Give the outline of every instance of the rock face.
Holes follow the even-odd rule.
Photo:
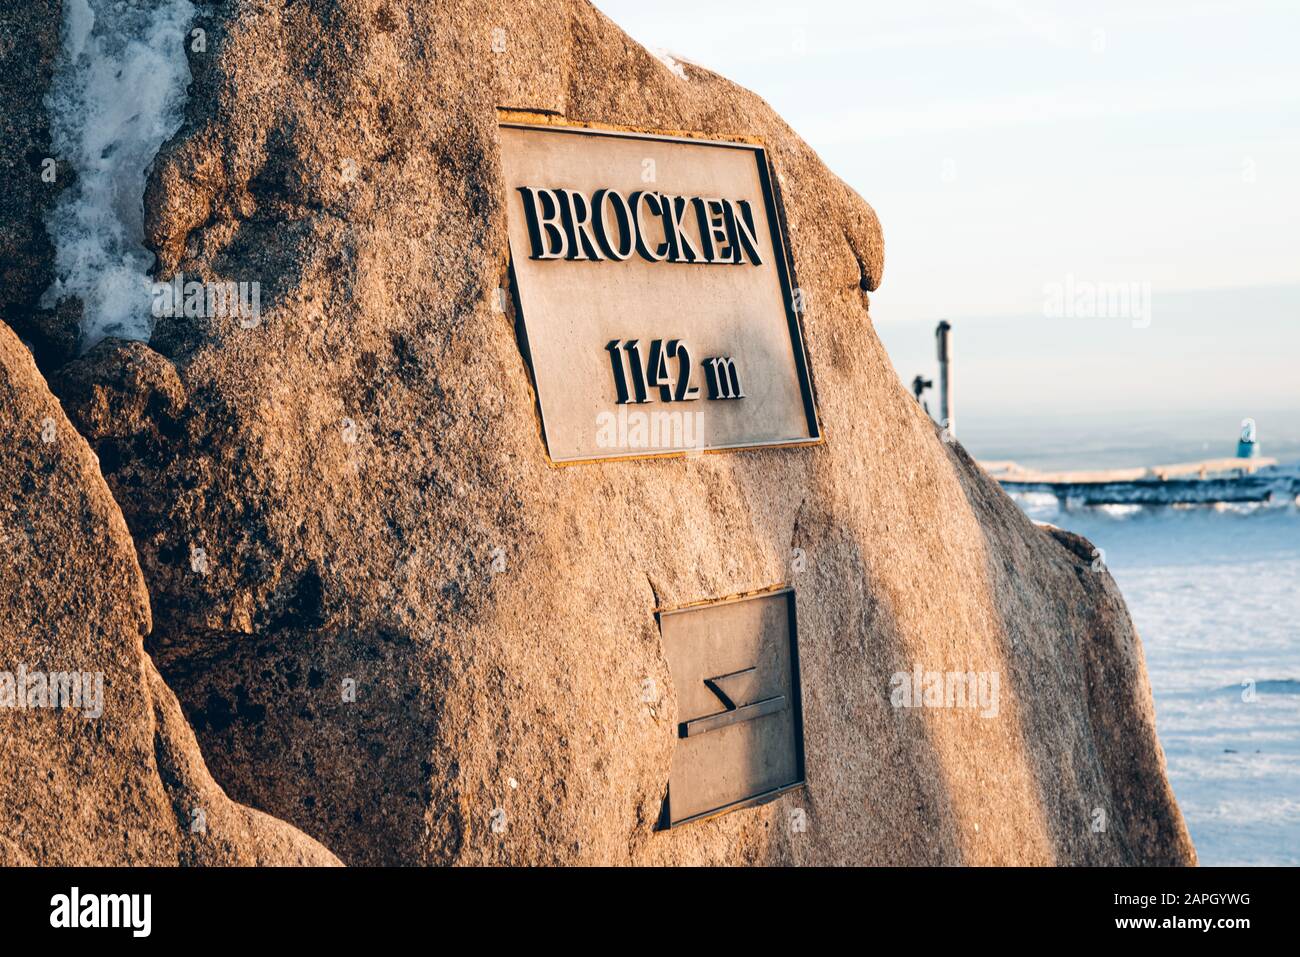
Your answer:
[[[330,852],[289,825],[231,801],[211,778],[177,701],[143,651],[142,637],[150,627],[148,596],[127,528],[99,472],[98,463],[43,382],[28,351],[8,328],[0,326],[0,594],[0,745],[0,864],[85,865],[192,864],[337,864]]]
[[[61,0],[34,0],[30,3],[0,3],[0,99],[6,106],[0,113],[0,175],[6,187],[0,191],[0,317],[31,345],[43,368],[68,360],[76,349],[78,315],[67,311],[39,309],[38,300],[53,278],[53,249],[43,220],[59,191],[75,176],[68,163],[55,156],[51,146],[50,123],[42,97],[49,86],[60,45]]]
[[[1164,775],[1139,642],[1113,582],[1084,546],[1033,525],[958,446],[945,443],[899,384],[869,321],[867,295],[881,280],[884,246],[877,218],[758,97],[698,67],[670,70],[581,0],[548,3],[234,2],[201,15],[208,50],[189,54],[194,80],[184,128],[160,153],[145,196],[146,227],[162,276],[261,284],[261,321],[249,329],[230,318],[161,319],[149,346],[108,343],[59,372],[55,387],[99,458],[134,539],[156,616],[149,647],[195,729],[216,779],[237,799],[299,826],[350,863],[1192,863],[1195,855]],[[493,306],[507,278],[505,212],[498,143],[499,107],[554,121],[761,138],[778,175],[796,285],[805,292],[804,332],[827,441],[822,446],[556,468],[547,465],[526,368],[510,317]],[[785,583],[797,591],[808,787],[769,804],[663,832],[656,831],[676,734],[676,699],[653,613]],[[998,673],[999,713],[893,707],[890,676],[915,669]]]

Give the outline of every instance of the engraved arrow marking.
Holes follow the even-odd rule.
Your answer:
[[[787,701],[783,694],[738,707],[733,698],[738,692],[729,693],[722,687],[723,683],[740,684],[734,680],[756,673],[756,666],[738,671],[704,679],[704,683],[723,705],[723,711],[679,724],[679,737],[688,737],[711,732],[736,723],[750,720],[786,709]]]
[[[726,711],[736,711],[737,706],[729,695],[721,688],[719,683],[741,676],[755,673],[757,667],[752,667],[723,675],[704,679],[705,685],[722,703]]]

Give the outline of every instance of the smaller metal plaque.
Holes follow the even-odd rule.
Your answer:
[[[802,712],[798,668],[795,599],[792,588],[658,615],[663,643],[678,698],[677,742],[671,765],[669,787],[660,826],[667,828],[730,810],[764,802],[804,784]]]

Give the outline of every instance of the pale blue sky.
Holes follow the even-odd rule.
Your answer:
[[[967,365],[966,402],[1074,402],[1087,385],[1104,379],[1107,404],[1139,406],[1158,401],[1179,408],[1258,404],[1300,406],[1300,2],[896,3],[742,0],[595,0],[601,9],[638,41],[716,70],[763,96],[880,215],[886,238],[886,269],[871,311],[903,377],[911,378],[910,355],[929,351],[928,322],[950,317],[967,345],[996,327],[960,320],[989,316],[1044,323],[1045,285],[1068,281],[1149,283],[1152,321],[1148,328],[1112,318],[1098,335],[1076,320],[1031,334],[1062,361],[1034,368],[1019,346],[1001,364]],[[1189,292],[1247,288],[1251,294],[1196,297]],[[889,325],[902,319],[927,322],[894,330]],[[1230,365],[1215,365],[1217,351],[1234,356]],[[984,342],[981,353],[997,354],[997,342]],[[1004,323],[998,339],[1013,346]]]

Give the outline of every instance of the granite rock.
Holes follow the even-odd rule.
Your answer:
[[[111,344],[59,374],[71,415],[97,450],[131,530],[156,617],[148,645],[194,728],[216,780],[236,799],[300,827],[350,863],[1191,864],[1195,854],[1164,774],[1139,641],[1112,579],[1055,534],[1033,525],[958,446],[945,440],[901,386],[870,323],[868,295],[882,280],[884,241],[875,215],[759,97],[692,63],[669,69],[583,0],[517,3],[235,0],[202,13],[208,51],[188,54],[194,79],[182,129],[160,152],[145,195],[146,230],[162,276],[260,284],[262,311],[254,326],[224,317],[161,319],[149,346]],[[775,169],[825,440],[820,446],[556,468],[546,462],[527,368],[498,290],[508,282],[504,198],[497,129],[501,118],[761,139]],[[653,613],[786,583],[797,590],[808,786],[771,803],[665,832],[656,832],[674,742],[676,699]],[[999,675],[998,712],[893,707],[891,677],[917,668]]]
[[[70,424],[36,368],[31,354],[8,328],[0,324],[0,595],[0,776],[0,865],[215,865],[338,864],[331,852],[289,825],[230,800],[210,775],[179,705],[142,648],[151,621],[147,592],[127,527],[100,474],[97,459]]]

